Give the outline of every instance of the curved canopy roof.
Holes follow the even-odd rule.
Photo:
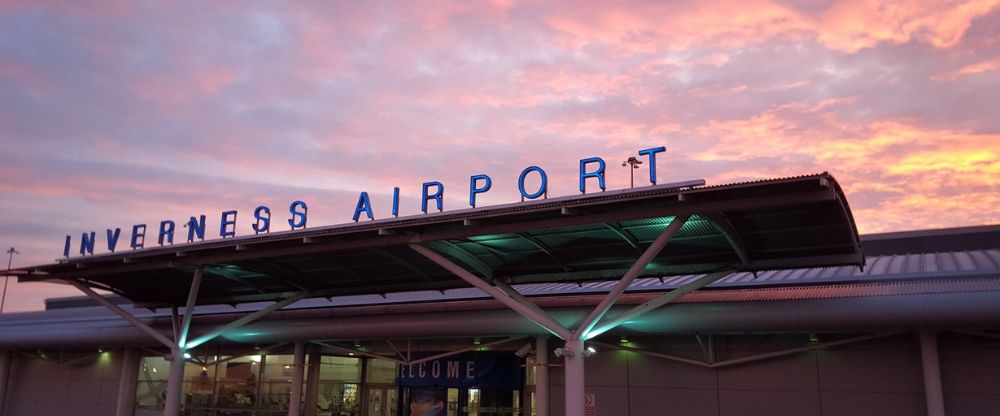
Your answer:
[[[512,283],[580,282],[621,277],[639,255],[677,216],[692,216],[640,276],[671,276],[725,270],[750,271],[844,265],[863,266],[864,261],[854,221],[839,184],[828,174],[705,187],[702,180],[372,221],[158,247],[100,255],[70,258],[57,263],[14,270],[20,281],[79,281],[89,286],[111,291],[144,306],[184,305],[195,267],[206,267],[197,304],[231,304],[282,299],[304,291],[311,297],[320,297],[468,287],[466,283],[408,247],[415,243],[431,248],[480,277]]]

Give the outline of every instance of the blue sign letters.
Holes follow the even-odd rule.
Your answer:
[[[533,165],[522,170],[517,179],[517,187],[523,201],[547,197],[548,179],[546,171],[539,166]],[[579,191],[586,194],[587,179],[595,178],[601,191],[606,190],[607,165],[604,159],[599,157],[579,159]],[[444,184],[436,180],[422,183],[420,207],[423,213],[428,213],[429,202],[433,200],[438,213],[444,210]],[[492,189],[493,180],[488,174],[475,174],[469,178],[469,205],[476,209],[478,195],[488,192]],[[290,218],[286,221],[292,230],[306,228],[308,207],[304,201],[296,200],[289,205]],[[250,224],[254,234],[269,233],[272,217],[270,207],[261,204],[252,212],[256,223]],[[230,210],[220,213],[219,236],[223,238],[236,237],[237,219],[237,210]],[[187,243],[205,239],[206,216],[201,214],[198,218],[192,215],[184,226],[188,228]],[[361,191],[351,219],[357,223],[363,214],[370,220],[375,220],[369,192]],[[157,241],[160,246],[173,244],[176,225],[173,220],[163,220],[159,223]],[[656,155],[667,150],[664,146],[638,150],[639,155],[648,156],[650,181],[654,186],[657,182]],[[132,228],[130,246],[133,250],[145,248],[146,224],[135,224]],[[81,255],[93,255],[97,232],[92,231],[81,235],[79,251]],[[107,246],[109,252],[114,253],[121,234],[121,228],[107,229]],[[400,187],[392,187],[391,216],[399,217]],[[525,183],[529,174],[537,174],[540,182],[537,190],[530,192],[526,189]],[[65,239],[63,256],[70,257],[72,238],[68,234]]]

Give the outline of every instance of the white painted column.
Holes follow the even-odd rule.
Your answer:
[[[927,414],[929,416],[945,416],[945,412],[939,360],[939,355],[936,332],[919,332],[923,373]]]
[[[139,357],[135,349],[127,347],[122,350],[120,380],[117,398],[116,416],[133,416],[135,408],[135,401],[137,385]]]
[[[13,352],[10,350],[0,350],[0,416],[3,415],[6,404],[6,394],[11,367],[13,363]]]
[[[175,345],[172,349],[172,359],[168,378],[167,393],[164,410],[164,416],[179,416],[181,408],[181,401],[183,393],[183,386],[185,363],[185,356],[184,358],[185,349]]]
[[[288,416],[299,416],[301,413],[301,403],[305,364],[305,343],[302,341],[295,341],[294,346],[294,353],[292,373],[292,382],[290,394]]]
[[[542,335],[536,337],[536,359],[535,390],[536,416],[549,416],[549,410],[550,406],[549,401],[549,355],[548,336]],[[526,405],[530,406],[530,402]]]
[[[571,339],[566,341],[563,351],[565,380],[565,416],[583,416],[584,412],[585,378],[584,351],[584,344],[582,340],[575,339]]]
[[[304,414],[306,416],[316,416],[319,377],[320,373],[320,352],[314,351],[309,354],[308,367],[307,384]]]

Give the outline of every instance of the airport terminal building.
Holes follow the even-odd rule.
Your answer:
[[[773,415],[996,415],[1000,408],[1000,225],[859,236],[848,204],[836,179],[825,174],[712,186],[692,181],[462,210],[244,236],[68,258],[52,264],[11,271],[21,281],[48,281],[74,285],[86,296],[49,300],[44,311],[0,315],[0,416],[45,415],[336,415],[340,416]]]

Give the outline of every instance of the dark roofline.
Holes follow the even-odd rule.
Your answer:
[[[980,250],[995,248],[1000,248],[1000,225],[974,226],[881,233],[861,235],[865,254],[870,256],[877,255],[905,254],[955,251]]]

